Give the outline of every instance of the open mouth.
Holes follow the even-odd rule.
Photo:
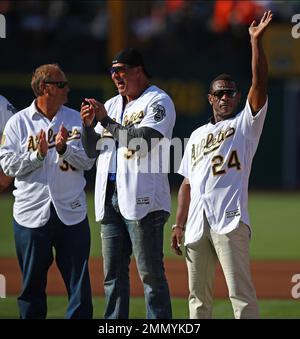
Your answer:
[[[121,89],[125,87],[125,82],[123,81],[116,81],[116,85],[118,89]]]

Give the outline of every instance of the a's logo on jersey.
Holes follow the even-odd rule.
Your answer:
[[[37,147],[38,135],[34,136],[30,136],[28,137],[27,146],[27,151],[33,151],[37,150]],[[51,148],[55,147],[55,139],[57,135],[52,128],[49,128],[47,132],[47,139],[48,147]],[[80,139],[81,137],[81,132],[79,131],[79,127],[73,127],[72,130],[68,130],[68,139],[66,140],[70,141],[76,139]]]
[[[141,112],[135,112],[131,113],[130,118],[128,113],[124,117],[124,126],[126,126],[140,123],[144,117],[145,115],[143,111],[139,111]]]
[[[154,116],[154,120],[157,122],[159,122],[163,120],[166,115],[165,110],[165,109],[162,105],[155,103],[150,106],[155,114]]]
[[[210,133],[198,143],[192,144],[191,160],[192,164],[192,169],[194,169],[197,164],[202,160],[204,156],[220,148],[220,147],[226,139],[234,135],[236,130],[232,127],[230,127],[226,130],[222,130],[216,135]]]

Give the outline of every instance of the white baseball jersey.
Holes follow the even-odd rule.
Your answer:
[[[0,149],[0,162],[5,174],[15,177],[15,189],[13,193],[15,197],[13,214],[15,219],[20,225],[31,228],[35,228],[45,225],[50,217],[50,206],[52,202],[61,221],[67,225],[73,225],[82,221],[87,216],[86,203],[84,189],[86,182],[82,171],[91,169],[94,161],[88,158],[81,143],[81,131],[82,125],[79,112],[64,106],[60,107],[55,117],[50,121],[42,114],[38,112],[34,101],[30,106],[14,115],[7,123],[4,132],[4,143]],[[66,152],[60,157],[55,150],[55,137],[62,123],[68,131],[69,135]],[[37,157],[37,136],[41,129],[45,130],[49,149],[46,157],[42,162]]]
[[[116,172],[116,178],[119,206],[121,214],[126,218],[132,220],[138,220],[142,218],[150,212],[157,210],[164,210],[169,212],[171,207],[170,191],[167,173],[169,155],[170,141],[176,117],[174,105],[169,96],[163,91],[155,86],[150,86],[136,99],[128,103],[123,113],[123,99],[121,95],[117,95],[106,102],[105,106],[109,116],[116,121],[124,126],[133,125],[137,128],[142,127],[150,127],[160,132],[164,137],[151,151],[151,156],[146,152],[133,152],[137,147],[129,147],[119,146],[117,150],[113,147],[115,143],[109,136],[106,130],[98,123],[94,130],[102,136],[96,147],[100,152],[97,162],[97,170],[95,192],[95,203],[96,221],[103,220],[106,187],[108,172]]]
[[[0,95],[0,141],[6,124],[9,119],[16,111],[16,110],[9,102],[6,98]]]
[[[248,183],[253,157],[256,151],[262,130],[267,109],[267,101],[261,110],[254,117],[247,99],[245,108],[233,118],[218,122],[215,124],[209,123],[195,130],[192,134],[186,147],[183,159],[178,172],[189,180],[191,189],[191,198],[185,236],[185,245],[195,243],[201,238],[203,231],[203,213],[204,209],[211,228],[218,234],[225,234],[238,227],[240,221],[250,226],[248,211]]]

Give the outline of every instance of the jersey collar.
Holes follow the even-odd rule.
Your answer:
[[[214,125],[216,124],[215,118],[213,114],[208,120],[208,123],[210,123]],[[237,112],[231,115],[231,116],[224,120],[219,121],[219,122],[229,120],[235,117],[239,112]]]
[[[32,117],[36,114],[40,115],[41,114],[38,110],[36,104],[36,99],[34,100],[33,101],[29,107],[29,113],[31,118],[34,118]]]
[[[31,119],[32,117],[32,120],[35,115],[39,117],[45,117],[38,109],[36,105],[36,98],[31,104],[29,107],[29,112]],[[60,106],[55,116],[56,116],[60,113],[63,106]]]

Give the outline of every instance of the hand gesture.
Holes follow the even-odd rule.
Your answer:
[[[258,25],[256,25],[256,21],[254,20],[249,28],[249,33],[251,37],[251,38],[255,39],[260,38],[262,37],[266,29],[272,20],[272,16],[273,16],[272,12],[270,10],[266,12],[264,12],[263,16]]]
[[[98,121],[102,121],[106,116],[107,118],[107,112],[104,105],[100,102],[94,99],[85,99],[90,103],[91,107],[91,111],[92,109],[94,113],[96,118]]]
[[[66,148],[66,143],[68,139],[68,132],[66,128],[61,124],[59,131],[55,138],[55,144],[57,152],[62,155],[65,152]]]
[[[48,144],[46,140],[46,134],[44,130],[42,128],[38,134],[37,147],[38,154],[44,157],[47,155],[48,149]]]
[[[95,117],[95,114],[94,109],[89,102],[89,99],[85,99],[83,103],[81,105],[81,109],[80,114],[83,125],[87,127],[92,125],[92,123]],[[85,104],[88,103],[90,104]]]
[[[182,239],[183,237],[184,232],[183,228],[179,227],[175,227],[172,232],[171,239],[171,247],[173,251],[174,251],[176,255],[182,255],[182,252],[180,248]]]

